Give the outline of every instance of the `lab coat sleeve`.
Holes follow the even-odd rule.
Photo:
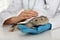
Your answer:
[[[0,15],[2,21],[2,25],[6,19],[7,21],[7,19],[12,17],[12,15],[7,11],[3,11]]]
[[[60,12],[59,14],[54,17],[55,18],[50,18],[50,22],[52,25],[52,29],[55,29],[60,28]]]
[[[14,0],[10,1],[10,4],[7,9],[3,11],[0,13],[0,17],[2,18],[2,23],[0,24],[3,24],[6,19],[7,21],[7,19],[17,15],[18,14],[19,14],[20,9],[21,11],[21,0]]]

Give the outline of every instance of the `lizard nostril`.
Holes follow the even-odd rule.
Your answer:
[[[41,20],[43,20],[42,17]]]

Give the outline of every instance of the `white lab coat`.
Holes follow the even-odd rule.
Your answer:
[[[53,28],[56,28],[56,25],[60,24],[58,22],[59,20],[58,19],[59,19],[59,17],[57,17],[58,19],[55,18],[52,18],[56,11],[56,8],[57,8],[59,2],[59,0],[47,0],[47,2],[49,6],[49,9],[47,10],[44,9],[44,3],[43,3],[43,0],[36,0],[36,3],[33,10],[36,10],[39,13],[39,17],[40,15],[43,15],[48,17],[50,19],[50,21],[53,26],[52,26],[52,30]],[[10,5],[8,6],[8,8],[0,13],[0,19],[1,21],[0,22],[1,22],[1,25],[4,23],[5,20],[7,20],[8,18],[18,15],[20,11],[23,9],[21,8],[21,0],[12,0],[10,1]],[[24,3],[24,9],[28,9],[28,0],[23,0]],[[30,0],[30,8],[32,8],[34,2],[34,0]],[[60,25],[59,26],[60,26]],[[58,26],[57,27],[58,27]]]

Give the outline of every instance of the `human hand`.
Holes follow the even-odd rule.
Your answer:
[[[30,10],[25,10],[23,11],[22,11],[20,15],[12,17],[8,19],[3,23],[6,24],[16,24],[22,20],[27,19],[29,18],[38,16],[38,13],[36,11]]]
[[[38,16],[38,12],[37,12],[33,10],[25,10],[21,12],[20,15],[17,16],[22,17],[22,19],[29,19],[29,18]]]
[[[17,18],[19,17],[15,16],[10,18],[6,20],[5,19],[4,25],[15,24],[17,23],[19,19]]]

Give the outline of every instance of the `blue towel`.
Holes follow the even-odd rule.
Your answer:
[[[42,25],[35,28],[30,28],[25,25],[19,24],[18,27],[19,28],[21,32],[26,33],[40,33],[51,29],[52,26],[49,22],[48,24]]]

